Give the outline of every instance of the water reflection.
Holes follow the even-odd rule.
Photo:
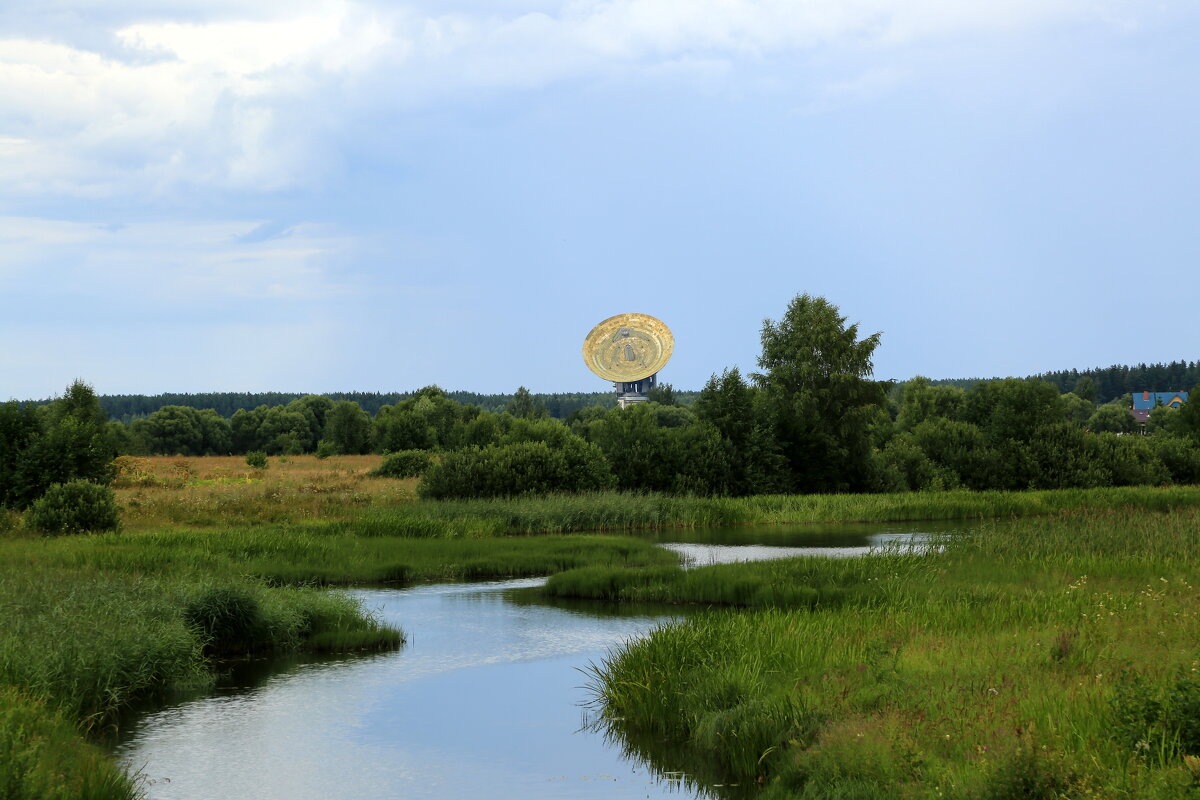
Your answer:
[[[939,534],[953,533],[963,527],[960,522],[941,521],[912,523],[855,523],[832,525],[761,525],[701,528],[675,528],[644,533],[640,535],[678,553],[686,566],[765,560],[798,556],[843,557],[859,556],[885,549],[921,549],[932,538]]]

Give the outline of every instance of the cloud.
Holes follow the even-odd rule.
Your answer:
[[[301,224],[284,230],[272,223],[238,221],[194,223],[166,222],[137,222],[118,225],[19,217],[0,217],[0,285],[19,311],[20,299],[46,292],[94,299],[96,305],[176,311],[211,311],[230,301],[315,301],[357,292],[356,278],[340,266],[353,245],[344,238],[318,226]]]
[[[28,11],[22,19],[28,34],[0,40],[0,180],[8,196],[153,197],[201,188],[260,193],[318,184],[336,166],[338,150],[368,118],[460,96],[464,90],[517,90],[609,75],[674,80],[720,81],[734,62],[760,66],[781,55],[840,47],[886,50],[953,35],[1003,33],[1071,21],[1128,26],[1134,6],[1122,0],[998,0],[986,3],[937,0],[567,0],[522,11],[510,3],[489,10],[477,3],[406,5],[346,1],[260,5],[239,15],[240,4],[173,3],[159,8],[157,21],[137,21],[110,9],[108,45],[55,41]]]

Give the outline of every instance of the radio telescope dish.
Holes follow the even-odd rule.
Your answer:
[[[596,325],[587,336],[583,345],[583,358],[589,369],[601,378],[618,383],[636,382],[654,375],[666,364],[673,352],[674,338],[667,326],[657,318],[646,314],[626,313],[611,317]]]

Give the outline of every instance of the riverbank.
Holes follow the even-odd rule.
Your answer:
[[[759,610],[712,612],[665,627],[596,668],[593,682],[606,724],[640,756],[678,771],[689,763],[694,781],[765,788],[761,798],[1058,798],[1113,797],[1164,800],[1200,796],[1200,734],[1194,720],[1200,707],[1200,591],[1194,585],[1200,549],[1200,510],[1163,511],[1075,510],[1057,516],[983,522],[965,534],[946,538],[925,554],[899,552],[850,561],[812,559],[695,569],[700,579],[644,571],[615,590],[618,597],[770,606]],[[600,581],[579,573],[557,577],[554,582],[595,587]]]

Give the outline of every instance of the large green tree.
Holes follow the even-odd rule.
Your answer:
[[[370,449],[371,418],[355,401],[344,400],[336,402],[325,418],[324,438],[332,443],[339,453],[350,455],[367,453]]]
[[[763,350],[757,364],[763,371],[754,376],[772,406],[776,441],[787,466],[789,490],[803,492],[862,491],[871,486],[871,423],[885,400],[883,385],[870,379],[873,369],[872,356],[880,341],[879,332],[859,339],[857,324],[848,324],[837,308],[823,298],[802,294],[792,300],[780,321],[764,320],[761,336]]]
[[[46,407],[37,410],[11,403],[0,408],[0,505],[24,508],[43,494],[51,485],[79,479],[106,484],[111,478],[110,463],[115,454],[106,433],[107,418],[91,386],[78,380],[70,385],[64,395]]]

